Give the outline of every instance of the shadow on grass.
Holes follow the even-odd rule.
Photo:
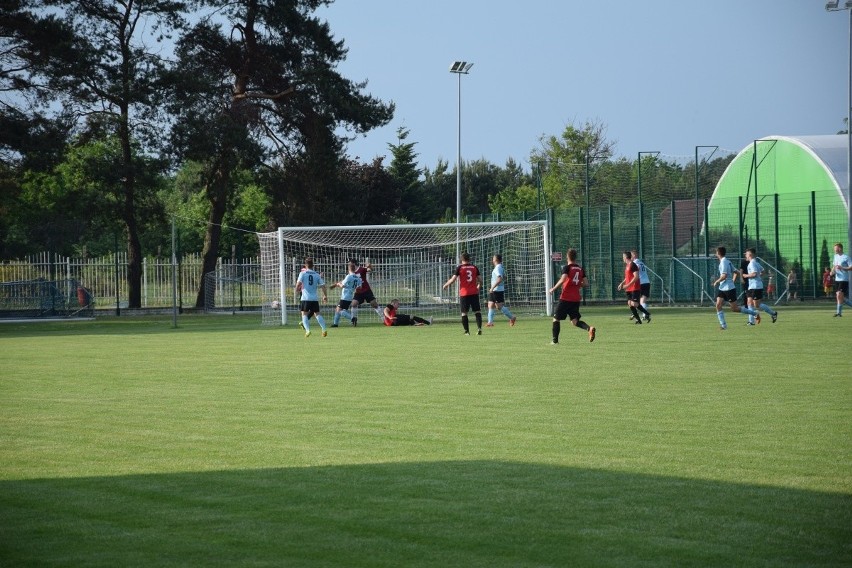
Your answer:
[[[624,566],[837,566],[852,563],[852,496],[848,495],[520,463],[475,461],[412,463],[8,481],[0,482],[0,565],[173,566]]]

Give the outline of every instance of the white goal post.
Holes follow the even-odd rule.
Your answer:
[[[260,244],[263,324],[283,325],[298,312],[299,301],[295,291],[295,283],[306,257],[314,258],[314,269],[322,275],[329,289],[329,302],[321,307],[325,317],[330,316],[340,297],[339,290],[329,287],[346,276],[348,259],[355,258],[363,265],[372,265],[368,280],[380,306],[399,298],[403,312],[440,319],[459,316],[457,285],[442,291],[442,286],[453,274],[459,254],[467,252],[483,274],[483,289],[480,296],[483,311],[487,310],[487,295],[494,254],[501,254],[506,272],[506,303],[514,312],[523,314],[552,315],[552,298],[548,291],[552,280],[547,221],[502,222],[318,227],[281,227],[275,232],[258,234]],[[379,316],[365,305],[359,311],[359,321],[379,321]]]

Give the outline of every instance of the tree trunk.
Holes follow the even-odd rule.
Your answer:
[[[218,257],[218,251],[221,235],[221,226],[226,210],[230,173],[227,168],[220,165],[215,171],[214,178],[207,189],[207,194],[211,204],[211,209],[203,248],[201,276],[195,307],[204,308],[206,303],[205,282],[205,275],[215,270]]]

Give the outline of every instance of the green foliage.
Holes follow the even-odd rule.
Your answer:
[[[831,268],[831,262],[828,249],[828,244],[826,239],[823,239],[822,242],[819,257],[819,262],[818,266],[821,267],[821,270],[827,268],[825,267]]]
[[[399,217],[413,223],[425,223],[434,221],[434,204],[424,189],[424,185],[421,179],[422,172],[418,167],[416,162],[417,154],[414,149],[416,142],[404,142],[409,134],[409,130],[399,126],[397,130],[398,144],[387,144],[392,156],[388,172],[400,197],[400,204]]]

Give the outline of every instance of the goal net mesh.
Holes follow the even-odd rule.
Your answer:
[[[463,224],[362,226],[344,227],[282,228],[275,232],[259,234],[261,262],[262,310],[263,324],[283,324],[298,313],[299,299],[295,291],[295,283],[306,257],[314,258],[314,269],[322,275],[329,289],[329,303],[321,306],[324,316],[330,316],[339,299],[339,289],[330,289],[331,284],[342,280],[347,273],[347,262],[351,257],[372,268],[367,280],[381,308],[395,298],[401,302],[401,312],[439,319],[459,316],[457,284],[443,291],[442,286],[454,272],[459,254],[467,252],[482,273],[483,283],[480,300],[485,312],[493,254],[501,254],[506,271],[505,292],[506,303],[516,313],[544,314],[550,311],[547,289],[550,278],[547,251],[547,227],[544,221]],[[378,315],[366,305],[359,308],[359,322],[380,321]]]

